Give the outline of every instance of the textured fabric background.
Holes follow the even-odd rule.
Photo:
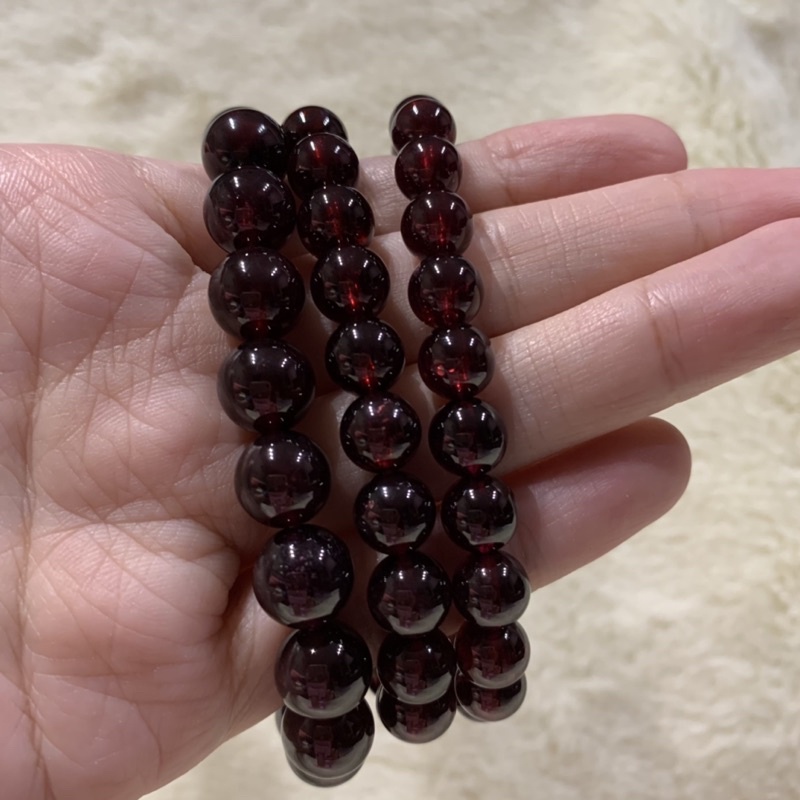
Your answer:
[[[396,99],[419,90],[439,95],[455,112],[462,141],[500,127],[546,117],[625,111],[655,115],[679,129],[694,165],[800,165],[800,9],[796,0],[303,0],[141,0],[0,0],[0,138],[87,144],[196,161],[199,135],[211,114],[235,102],[253,104],[280,118],[302,102],[324,102],[341,113],[361,154],[386,152],[385,119]],[[607,558],[534,595],[526,622],[534,647],[526,707],[509,723],[486,729],[460,720],[443,740],[419,750],[379,735],[371,760],[354,782],[324,794],[328,798],[472,800],[477,798],[770,800],[800,798],[800,465],[799,358],[789,358],[666,413],[686,432],[695,454],[695,471],[687,496],[669,516]],[[271,719],[230,743],[189,775],[150,797],[159,800],[306,799],[323,795],[298,784],[285,767]]]

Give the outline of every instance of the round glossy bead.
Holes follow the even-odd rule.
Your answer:
[[[386,636],[380,647],[377,662],[378,672],[384,691],[406,703],[418,705],[434,701],[446,694],[450,687],[456,671],[456,659],[453,646],[447,636],[437,629],[421,636],[400,636],[393,633]]]
[[[412,275],[408,287],[408,298],[412,311],[423,322],[431,327],[445,327],[464,324],[472,320],[479,310],[482,297],[482,282],[478,273],[470,262],[460,256],[435,256],[424,258]]]
[[[285,242],[295,225],[295,207],[291,193],[282,180],[273,173],[260,167],[243,167],[236,170],[221,174],[212,184],[203,204],[204,220],[210,236],[219,246],[228,251],[256,247],[280,248]]]
[[[311,275],[310,288],[314,303],[325,316],[340,323],[365,316],[377,316],[384,307],[389,294],[390,280],[386,266],[377,254],[363,247],[354,246],[332,249],[317,262]]]
[[[288,708],[284,714],[282,725],[282,738],[287,759],[294,772],[305,781],[321,787],[336,786],[352,778],[364,763],[372,745],[375,728],[372,713],[366,702],[362,701],[355,709],[339,717],[322,720],[301,716]]]
[[[238,107],[226,110],[217,115],[208,125],[204,134],[202,149],[202,162],[207,175],[213,179],[224,172],[244,166],[256,166],[265,168],[279,176],[285,172],[288,151],[283,131],[276,121],[262,112],[250,108]]]
[[[341,716],[357,707],[366,694],[372,677],[372,660],[369,649],[362,637],[351,628],[336,622],[328,622],[316,627],[298,631],[288,638],[281,649],[275,668],[276,685],[287,707],[300,714],[318,719]]]
[[[408,142],[398,154],[395,163],[395,179],[402,193],[411,199],[426,191],[439,190],[454,192],[458,190],[462,173],[461,161],[456,147],[446,140],[436,136],[425,136]]]
[[[449,328],[437,329],[424,340],[419,352],[418,367],[421,378],[431,391],[452,399],[474,396],[489,384],[494,371],[494,358],[490,340],[480,331],[467,325]]]
[[[370,205],[360,193],[352,187],[328,185],[314,191],[300,207],[297,216],[297,228],[299,237],[308,251],[319,257],[326,255],[331,248],[352,245],[366,246],[371,238],[374,226],[374,219]]]
[[[453,602],[463,616],[481,626],[501,627],[517,621],[526,609],[530,596],[530,585],[523,565],[511,555],[498,551],[471,555],[453,577],[452,586]]]
[[[433,96],[425,94],[413,94],[406,97],[396,104],[390,116],[390,121],[389,128],[390,134],[393,127],[394,127],[395,117],[398,111],[405,105],[411,101],[426,98],[424,99],[435,100]]]
[[[420,744],[432,741],[444,734],[453,722],[457,706],[455,692],[451,684],[446,694],[436,700],[423,704],[409,704],[395,698],[382,688],[378,690],[376,702],[379,718],[388,731],[401,740],[409,743]]]
[[[486,722],[500,721],[513,715],[521,706],[524,700],[526,692],[526,679],[524,674],[520,679],[509,686],[497,689],[491,689],[473,684],[464,675],[459,673],[455,681],[455,687],[459,708],[465,716],[475,721]]]
[[[304,304],[305,293],[302,278],[291,262],[275,250],[255,248],[232,252],[213,273],[209,282],[208,294],[211,311],[219,326],[232,335],[243,338],[283,336],[294,324]]]
[[[340,325],[328,340],[325,353],[325,364],[329,375],[336,384],[347,391],[358,393],[386,390],[396,381],[405,363],[404,349],[398,334],[387,323],[374,319],[362,319]]]
[[[331,133],[318,133],[307,136],[298,143],[290,154],[287,169],[287,179],[291,188],[301,198],[307,197],[316,189],[327,183],[349,186],[354,186],[357,181],[359,173],[359,161],[355,152],[346,140]]]
[[[465,200],[458,195],[447,191],[430,191],[419,195],[407,205],[401,220],[401,232],[404,243],[413,252],[420,256],[458,255],[464,252],[470,244],[472,236],[472,218],[470,209]]]
[[[416,451],[421,439],[421,423],[413,408],[403,399],[390,393],[377,393],[359,397],[345,410],[340,425],[340,440],[346,455],[360,468],[375,472],[402,467]]]
[[[281,530],[272,537],[257,559],[253,571],[253,585],[256,598],[268,615],[287,626],[301,627],[333,616],[344,606],[353,588],[353,566],[347,547],[338,537],[322,527],[307,524]]]
[[[433,417],[429,430],[429,444],[431,452],[438,463],[446,469],[460,475],[475,475],[487,472],[499,463],[505,451],[506,445],[505,427],[493,408],[488,404],[476,399],[470,399],[451,402],[439,410]]]
[[[373,549],[386,553],[401,554],[407,550],[418,547],[429,537],[436,519],[436,506],[431,492],[423,482],[403,472],[393,470],[378,475],[360,489],[354,504],[354,515],[356,527],[363,540]]]
[[[368,607],[380,626],[403,636],[414,636],[430,632],[441,623],[450,607],[451,597],[447,575],[441,566],[431,558],[414,550],[399,558],[390,555],[378,564],[370,577],[367,591]]]
[[[477,685],[492,689],[503,688],[519,680],[523,675],[529,661],[529,643],[522,627],[515,623],[501,627],[483,627],[467,622],[459,630],[455,641],[458,669]]]
[[[330,468],[322,451],[308,437],[296,432],[277,432],[261,436],[244,450],[236,469],[235,480],[237,495],[244,509],[259,522],[277,527],[296,525],[309,520],[322,508],[330,492]]]
[[[424,136],[438,136],[452,143],[456,138],[456,124],[451,114],[446,107],[433,98],[425,96],[417,96],[410,99],[397,109],[393,115],[391,127],[391,136],[394,147],[399,151],[408,141]]]
[[[513,494],[510,488],[500,480],[487,476],[463,478],[449,488],[442,501],[441,518],[446,533],[456,544],[465,549],[486,552],[502,547],[509,542],[515,532],[517,517]]]
[[[264,339],[246,342],[229,354],[219,370],[217,386],[221,405],[230,418],[245,429],[263,432],[284,427],[291,427],[301,418],[314,398],[315,388],[314,374],[307,358],[295,348],[280,340]]]
[[[323,107],[310,105],[299,108],[288,115],[282,126],[286,140],[287,146],[290,152],[304,138],[309,135],[324,132],[333,134],[347,140],[347,132],[340,118],[330,110]]]

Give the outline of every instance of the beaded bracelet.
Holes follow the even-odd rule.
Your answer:
[[[380,685],[376,700],[379,717],[389,731],[402,740],[415,743],[429,742],[445,732],[455,716],[455,654],[451,642],[438,628],[450,608],[451,594],[447,573],[435,560],[417,550],[432,533],[436,515],[434,498],[425,483],[401,470],[419,447],[422,426],[412,406],[389,390],[405,366],[404,350],[396,330],[377,318],[388,296],[390,280],[385,266],[376,253],[365,248],[371,236],[373,215],[366,199],[353,187],[358,177],[358,158],[347,142],[332,133],[319,133],[299,141],[289,161],[288,181],[303,202],[297,216],[299,239],[318,260],[311,277],[311,294],[321,312],[340,325],[330,337],[325,354],[325,365],[333,382],[357,396],[341,416],[340,439],[344,452],[356,466],[378,474],[361,488],[353,506],[354,527],[371,548],[388,556],[375,567],[368,584],[367,605],[377,623],[389,633],[381,645],[377,660]]]
[[[487,474],[504,456],[506,441],[505,427],[493,407],[475,397],[491,380],[495,363],[488,337],[469,324],[479,310],[483,286],[473,265],[463,257],[472,236],[471,212],[466,202],[456,193],[461,179],[461,160],[454,145],[456,129],[451,113],[433,97],[418,94],[402,101],[392,114],[390,132],[396,152],[395,175],[399,189],[411,200],[402,216],[401,233],[407,248],[423,259],[409,281],[408,296],[412,312],[434,330],[421,345],[418,360],[419,375],[428,388],[449,401],[435,413],[427,433],[430,450],[438,464],[461,477],[445,494],[441,509],[442,524],[450,539],[471,553],[452,580],[454,604],[466,620],[455,638],[457,661],[456,693],[460,710],[474,720],[491,721],[507,718],[521,706],[525,692],[525,670],[529,660],[529,642],[518,622],[528,603],[531,590],[524,568],[515,558],[500,551],[514,533],[516,517],[513,495],[508,486]]]
[[[408,742],[430,742],[449,728],[457,706],[474,719],[502,719],[522,704],[529,643],[517,623],[531,591],[520,563],[497,550],[513,535],[516,513],[510,488],[484,474],[501,460],[505,445],[504,428],[491,407],[473,397],[491,378],[493,363],[489,340],[468,324],[480,306],[481,284],[476,270],[460,255],[470,242],[471,222],[468,205],[455,193],[462,173],[451,115],[433,97],[413,96],[396,107],[392,123],[398,185],[411,200],[400,227],[406,245],[425,258],[408,285],[413,313],[436,329],[420,348],[419,367],[424,383],[451,401],[435,415],[427,437],[435,459],[449,470],[465,476],[447,492],[442,505],[443,528],[460,545],[474,552],[456,575],[451,595],[466,620],[453,644],[438,629],[450,606],[451,590],[443,568],[416,549],[431,535],[436,506],[426,485],[401,469],[419,446],[422,426],[409,403],[388,391],[404,367],[404,351],[396,332],[378,318],[389,293],[389,273],[377,254],[366,248],[374,226],[370,205],[355,188],[359,163],[338,117],[316,105],[296,110],[281,126],[261,112],[240,107],[221,113],[208,125],[203,144],[203,164],[212,182],[203,209],[211,238],[230,253],[210,278],[208,302],[220,327],[245,341],[222,363],[217,381],[221,407],[236,424],[260,436],[244,450],[236,469],[236,493],[244,509],[259,522],[278,528],[253,565],[255,598],[272,618],[297,630],[285,642],[276,661],[275,680],[284,702],[278,720],[289,765],[303,781],[329,787],[351,779],[364,763],[375,733],[372,714],[364,699],[374,669],[369,650],[360,634],[334,619],[353,589],[353,565],[344,541],[310,521],[323,507],[330,492],[330,470],[323,452],[307,437],[291,429],[311,405],[316,387],[312,368],[301,352],[280,339],[295,323],[306,297],[301,279],[291,262],[277,251],[297,224],[300,240],[317,259],[311,278],[311,296],[324,315],[340,324],[325,347],[325,367],[336,385],[358,395],[342,416],[339,441],[355,465],[378,474],[359,491],[352,511],[356,529],[369,546],[386,555],[370,576],[366,601],[374,618],[388,633],[379,650],[377,709],[382,722],[395,735]],[[282,178],[283,174],[301,203],[299,210]]]
[[[214,317],[225,331],[246,340],[224,362],[219,372],[218,391],[223,410],[240,426],[261,436],[245,448],[236,468],[236,493],[244,509],[260,523],[280,528],[265,545],[252,570],[256,600],[273,619],[298,630],[286,640],[276,661],[275,679],[285,705],[279,717],[286,756],[293,771],[305,781],[322,786],[336,785],[352,777],[364,763],[375,733],[372,712],[364,699],[373,671],[371,654],[361,635],[333,619],[353,590],[353,565],[346,545],[330,531],[309,522],[324,506],[330,491],[330,469],[325,455],[308,437],[290,430],[308,408],[314,396],[314,376],[310,364],[299,351],[279,339],[295,323],[304,302],[303,282],[293,265],[277,251],[295,227],[295,203],[282,178],[295,145],[309,134],[327,131],[346,137],[342,123],[327,110],[312,106],[292,113],[282,126],[254,109],[237,108],[221,113],[208,125],[203,142],[203,164],[213,181],[204,204],[204,218],[211,237],[230,254],[217,269],[209,282],[209,301]],[[296,189],[303,183],[298,172]]]

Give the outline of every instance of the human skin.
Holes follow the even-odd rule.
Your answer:
[[[232,486],[233,467],[248,437],[219,411],[215,386],[217,367],[233,344],[213,323],[206,300],[207,277],[223,256],[203,229],[200,209],[208,181],[199,168],[79,148],[3,145],[0,157],[0,518],[0,773],[8,800],[137,798],[180,775],[229,738],[275,710],[280,702],[271,679],[274,655],[286,631],[263,614],[250,592],[250,566],[269,532],[239,509]],[[686,170],[685,150],[676,135],[658,122],[636,117],[607,117],[527,125],[463,145],[463,193],[475,211],[475,236],[468,255],[485,277],[486,299],[476,323],[493,338],[497,375],[483,396],[499,410],[510,431],[508,452],[498,472],[516,491],[520,523],[513,545],[537,589],[600,556],[664,513],[678,500],[688,480],[690,458],[681,433],[649,415],[791,352],[800,345],[800,176],[796,170]],[[335,477],[333,499],[317,520],[348,539],[364,563],[348,521],[350,502],[364,479],[337,448],[337,419],[347,402],[319,368],[326,328],[309,303],[290,339],[311,355],[319,380],[317,400],[301,425],[328,453]],[[403,286],[415,264],[396,231],[404,200],[394,187],[389,158],[364,162],[360,186],[377,210],[375,247],[390,266],[395,286],[385,315],[414,355],[425,331],[405,307]],[[427,420],[434,408],[410,364],[397,386]],[[441,494],[449,481],[422,452],[409,467]],[[362,595],[356,591],[347,618],[368,630]],[[307,276],[310,263],[291,242],[288,249]],[[436,551],[451,569],[459,555],[444,547]]]

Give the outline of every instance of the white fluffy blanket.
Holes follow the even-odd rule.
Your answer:
[[[462,139],[538,118],[618,111],[652,114],[674,125],[686,140],[693,165],[800,165],[800,7],[797,0],[311,0],[29,0],[25,4],[5,0],[0,35],[0,136],[5,140],[68,141],[197,161],[198,137],[211,113],[233,103],[250,103],[280,117],[302,102],[325,102],[340,111],[361,154],[386,152],[385,117],[396,99],[418,90],[438,94],[456,112]],[[526,706],[512,721],[489,729],[460,720],[443,740],[418,750],[380,735],[369,763],[353,783],[326,793],[327,798],[470,800],[480,798],[563,800],[677,800],[789,800],[800,797],[800,412],[800,359],[792,357],[669,411],[666,416],[685,430],[695,454],[695,471],[687,496],[671,514],[610,556],[534,596],[526,621],[534,647]],[[321,793],[299,785],[286,768],[271,719],[229,744],[185,778],[152,796],[161,800],[312,798]]]

